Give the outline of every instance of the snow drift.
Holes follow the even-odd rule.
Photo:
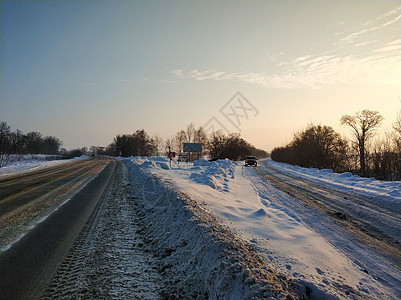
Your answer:
[[[131,161],[125,160],[126,165],[129,169],[132,182],[132,192],[136,199],[140,215],[145,228],[143,233],[150,248],[161,257],[160,271],[166,282],[167,287],[166,296],[182,299],[261,299],[266,298],[283,299],[306,298],[312,289],[298,282],[290,280],[284,275],[279,274],[264,262],[251,247],[238,238],[226,227],[220,224],[213,216],[185,194],[171,187],[165,180],[153,175],[141,167],[142,162],[135,160]]]
[[[399,282],[399,270],[381,259],[373,252],[365,250],[327,216],[297,202],[288,192],[278,189],[273,183],[266,180],[259,172],[269,171],[263,166],[271,164],[285,174],[292,172],[291,177],[279,179],[287,181],[297,177],[303,180],[301,185],[308,188],[308,182],[320,184],[323,196],[325,192],[324,186],[337,189],[338,196],[348,192],[359,200],[356,212],[364,209],[367,204],[384,208],[391,211],[399,211],[401,197],[391,197],[390,193],[396,191],[400,182],[388,184],[385,182],[368,180],[360,181],[357,190],[354,185],[345,182],[342,177],[349,177],[348,174],[334,174],[331,170],[303,169],[292,170],[291,166],[281,165],[271,161],[262,161],[259,168],[244,167],[243,162],[221,161],[211,162],[199,161],[181,164],[173,163],[168,171],[153,163],[161,158],[133,158],[133,163],[144,170],[147,175],[153,174],[155,179],[160,180],[169,188],[177,189],[184,193],[199,209],[210,213],[219,225],[223,226],[245,245],[256,252],[263,260],[264,264],[291,282],[301,283],[305,290],[301,294],[313,299],[329,299],[333,297],[337,299],[384,299],[400,293],[396,283]],[[340,203],[342,198],[348,203],[348,197],[333,198]],[[389,236],[392,227],[388,226],[385,232]],[[378,217],[372,224],[379,225]],[[374,216],[377,210],[372,210],[370,214]],[[398,223],[397,216],[393,223]],[[365,272],[367,265],[370,272]],[[348,206],[347,214],[351,212]],[[157,188],[154,193],[159,193]]]

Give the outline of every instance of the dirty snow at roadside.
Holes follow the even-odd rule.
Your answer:
[[[0,168],[0,176],[6,175],[10,175],[12,174],[30,170],[34,170],[44,168],[55,166],[61,164],[72,161],[87,159],[89,156],[84,155],[70,159],[58,160],[51,160],[53,161],[46,160],[46,155],[23,155],[23,156],[9,163],[7,166]]]
[[[224,160],[213,162],[202,160],[187,164],[173,162],[171,169],[168,160],[161,158],[138,158],[129,158],[133,164],[162,178],[172,186],[188,194],[190,198],[208,210],[239,237],[256,250],[270,267],[308,287],[310,297],[315,298],[365,299],[392,299],[400,297],[400,271],[393,266],[380,266],[391,273],[390,279],[382,279],[369,274],[346,255],[346,248],[350,246],[350,242],[345,240],[333,246],[325,237],[317,233],[311,225],[313,220],[305,220],[305,216],[285,205],[286,201],[292,200],[286,194],[278,190],[266,180],[262,180],[253,168],[243,168],[243,163]],[[380,201],[386,201],[400,205],[401,201],[400,191],[401,187],[400,182],[383,182],[370,179],[357,178],[349,174],[333,174],[330,170],[303,169],[280,164],[268,160],[261,162],[284,173],[320,184],[328,185],[340,190],[356,192],[375,197]],[[366,260],[374,260],[373,256]]]

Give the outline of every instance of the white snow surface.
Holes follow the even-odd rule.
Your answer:
[[[348,172],[340,173],[335,173],[330,169],[305,168],[282,163],[275,162],[271,160],[265,160],[264,163],[280,172],[291,176],[300,177],[309,181],[339,189],[346,190],[365,195],[374,197],[378,197],[383,201],[388,201],[400,203],[401,197],[401,181],[384,181],[376,180],[373,178],[364,178]]]
[[[33,170],[50,167],[62,164],[67,162],[79,160],[88,159],[88,156],[84,155],[70,159],[56,160],[47,160],[46,155],[24,155],[10,162],[7,166],[0,168],[0,176],[9,175],[25,171]]]
[[[398,269],[387,266],[383,263],[381,272],[389,274],[390,279],[386,279],[366,273],[362,267],[345,254],[345,249],[353,243],[344,239],[337,242],[335,246],[310,225],[314,220],[305,220],[305,216],[286,204],[291,200],[287,194],[279,190],[258,174],[254,168],[244,167],[242,162],[234,162],[227,160],[221,160],[210,162],[203,160],[190,163],[178,163],[173,160],[171,168],[166,158],[149,158],[135,157],[127,159],[134,164],[162,178],[172,186],[184,192],[213,214],[236,234],[251,245],[255,250],[280,272],[300,282],[304,282],[311,286],[314,298],[337,299],[348,299],[350,291],[360,299],[395,299],[400,297],[400,273]],[[259,162],[285,174],[324,186],[372,197],[392,207],[401,205],[401,182],[385,182],[372,179],[361,178],[348,173],[336,174],[329,170],[307,169],[274,162],[268,159]],[[367,257],[366,261],[376,260],[374,257]]]

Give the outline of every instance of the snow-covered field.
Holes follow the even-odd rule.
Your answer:
[[[256,250],[267,263],[280,273],[299,282],[310,288],[312,298],[322,298],[395,299],[400,297],[400,288],[401,274],[399,267],[375,257],[374,251],[366,251],[352,240],[339,226],[334,224],[328,229],[314,227],[315,219],[323,217],[317,213],[311,214],[301,214],[302,210],[288,194],[278,189],[270,182],[262,177],[255,168],[244,167],[242,162],[220,161],[210,162],[202,160],[191,163],[173,163],[171,169],[167,160],[163,158],[141,158],[137,157],[128,159],[133,165],[156,175],[171,186],[184,192],[193,200],[209,211],[239,237]],[[401,182],[385,182],[361,178],[348,173],[334,174],[329,170],[306,169],[266,160],[261,162],[259,169],[267,168],[295,178],[300,178],[305,181],[361,196],[380,202],[380,206],[396,209],[396,225],[400,221],[401,193]],[[388,236],[395,235],[393,229]],[[371,264],[377,262],[378,269]],[[338,230],[331,235],[330,230]]]
[[[7,166],[0,168],[0,176],[9,175],[15,173],[49,167],[54,166],[65,163],[71,161],[86,159],[89,157],[84,155],[70,159],[56,160],[47,160],[46,155],[25,155],[10,162]]]

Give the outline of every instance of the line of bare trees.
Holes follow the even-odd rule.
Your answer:
[[[150,137],[145,130],[138,130],[133,134],[128,134],[118,135],[114,138],[112,143],[105,149],[96,148],[96,154],[120,155],[124,157],[133,156],[151,156],[163,154],[167,154],[169,150],[182,154],[184,143],[202,143],[203,153],[192,153],[191,158],[192,160],[204,157],[215,158],[226,158],[234,160],[241,159],[249,155],[253,155],[259,157],[266,157],[267,153],[263,150],[258,149],[246,141],[237,133],[229,134],[228,135],[221,131],[216,131],[208,135],[202,127],[196,127],[194,123],[190,123],[183,129],[177,132],[174,136],[163,141],[159,136]]]
[[[56,155],[59,153],[60,147],[63,143],[56,137],[48,136],[43,137],[41,133],[33,131],[26,134],[19,130],[12,131],[9,125],[5,122],[0,122],[0,167],[6,166],[10,159],[12,154],[41,154]]]
[[[393,131],[386,134],[384,139],[372,139],[376,136],[377,130],[384,118],[376,111],[364,110],[351,115],[345,115],[341,117],[340,123],[350,128],[353,137],[350,141],[342,137],[330,127],[310,124],[305,130],[295,133],[292,142],[283,147],[276,147],[271,154],[272,159],[276,161],[288,163],[305,167],[310,167],[322,169],[329,168],[336,172],[340,172],[349,171],[367,177],[373,177],[384,180],[401,180],[401,122],[399,114],[397,120],[393,125]]]
[[[198,159],[202,157],[208,157],[212,159],[223,159],[227,158],[233,160],[238,160],[250,155],[261,158],[267,156],[267,154],[264,150],[258,149],[242,138],[239,133],[234,133],[226,134],[220,130],[212,132],[208,135],[202,127],[196,127],[194,123],[189,123],[185,129],[178,131],[174,137],[167,139],[165,145],[166,149],[174,149],[180,153],[182,152],[184,142],[185,143],[202,143],[203,147],[203,153],[194,153],[191,159]]]
[[[265,151],[258,149],[243,139],[239,134],[233,133],[228,135],[221,131],[217,131],[207,135],[202,127],[196,127],[194,123],[190,123],[186,128],[177,132],[175,136],[164,141],[158,136],[151,137],[145,130],[138,130],[132,134],[123,134],[117,135],[107,147],[99,147],[92,146],[89,151],[98,155],[107,155],[128,157],[129,156],[153,156],[167,153],[169,149],[177,152],[181,154],[183,150],[183,143],[202,143],[203,147],[203,153],[193,153],[191,159],[198,159],[202,157],[217,158],[226,158],[234,160],[241,159],[249,155],[253,155],[259,157],[266,157],[267,153]],[[7,164],[12,154],[44,154],[59,155],[63,158],[68,158],[88,153],[87,147],[68,151],[59,147],[63,144],[58,138],[49,136],[43,137],[41,133],[37,132],[30,132],[24,135],[20,130],[12,131],[6,122],[0,122],[0,167]]]

